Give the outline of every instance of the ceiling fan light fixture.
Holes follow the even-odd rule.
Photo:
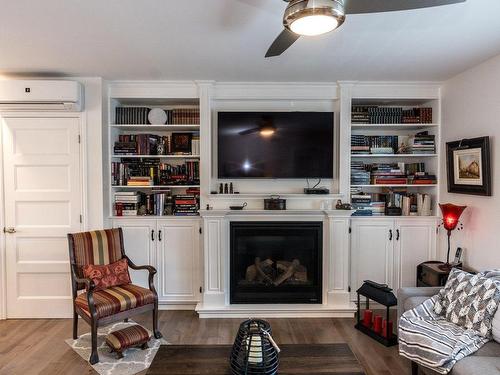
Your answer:
[[[284,19],[284,27],[298,35],[311,36],[315,36],[324,34],[333,31],[343,24],[345,18],[343,2],[340,0],[291,0],[285,12]]]
[[[274,127],[263,127],[265,128],[261,128],[260,131],[259,130],[261,136],[266,137],[270,137],[275,134],[276,130]]]

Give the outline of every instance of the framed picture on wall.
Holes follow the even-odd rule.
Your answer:
[[[448,192],[453,193],[488,196],[491,196],[491,169],[489,137],[479,137],[481,138],[467,139],[447,143],[447,162]]]

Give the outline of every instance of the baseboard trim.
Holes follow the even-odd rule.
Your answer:
[[[198,303],[195,302],[191,303],[176,303],[178,304],[172,303],[160,303],[158,307],[159,311],[178,310],[185,310],[192,311],[196,309],[197,304]]]
[[[254,318],[353,318],[355,313],[356,309],[354,304],[345,306],[311,305],[233,305],[220,307],[208,306],[201,303],[196,306],[196,310],[200,318],[204,319],[217,318],[232,318],[243,319],[251,317]]]

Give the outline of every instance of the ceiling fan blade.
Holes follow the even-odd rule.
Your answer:
[[[256,127],[258,128],[254,128],[242,131],[237,134],[241,135],[247,135],[252,134],[258,132],[259,132],[260,128]]]
[[[453,4],[465,2],[467,0],[344,0],[345,8],[345,14],[353,14],[372,13],[385,12],[409,10]]]
[[[286,29],[284,29],[280,34],[274,41],[267,52],[265,56],[266,58],[270,57],[279,56],[289,48],[300,36]]]

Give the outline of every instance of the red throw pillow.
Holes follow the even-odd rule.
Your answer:
[[[83,271],[84,277],[92,280],[95,285],[95,291],[101,290],[112,287],[131,283],[131,281],[128,269],[128,262],[126,258],[124,258],[112,264],[104,265],[87,265],[83,267]]]

